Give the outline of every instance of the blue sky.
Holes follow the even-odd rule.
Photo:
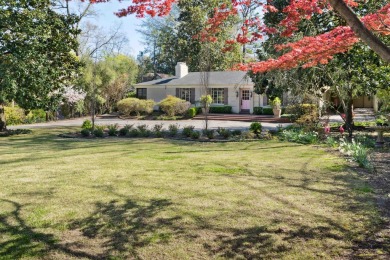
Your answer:
[[[141,38],[140,34],[136,32],[137,26],[140,22],[140,19],[135,17],[135,15],[131,15],[126,17],[119,18],[113,13],[122,8],[125,8],[131,4],[131,1],[124,1],[120,3],[117,1],[112,1],[108,3],[104,3],[94,4],[93,8],[97,12],[97,16],[93,18],[88,18],[92,23],[98,25],[106,30],[110,30],[110,28],[116,28],[117,24],[121,23],[121,30],[127,37],[129,41],[127,47],[124,52],[131,55],[135,57],[144,49],[143,45],[140,42]],[[71,1],[72,5],[76,5],[77,1]]]

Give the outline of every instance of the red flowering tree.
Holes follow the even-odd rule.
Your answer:
[[[328,32],[314,37],[305,37],[299,41],[277,46],[281,50],[289,50],[277,59],[240,65],[239,70],[252,70],[256,72],[263,72],[278,69],[289,69],[300,66],[309,67],[319,64],[326,64],[336,54],[345,52],[358,42],[363,41],[385,61],[390,63],[390,48],[383,43],[375,34],[390,35],[390,2],[375,13],[359,18],[351,9],[358,5],[358,1],[350,0],[294,0],[283,11],[287,17],[279,24],[283,29],[282,36],[289,36],[298,30],[298,25],[302,20],[309,19],[315,14],[325,12],[334,11],[345,20],[348,26],[339,26]],[[209,24],[202,36],[207,40],[213,40],[213,35],[220,30],[221,26],[228,17],[244,11],[251,6],[263,7],[265,11],[277,12],[278,10],[272,6],[272,0],[232,0],[231,6],[223,5],[215,10],[214,16],[210,19]],[[172,5],[181,0],[132,0],[133,4],[127,8],[118,11],[117,15],[121,17],[130,14],[134,14],[138,17],[151,16],[165,16],[171,11]],[[258,40],[265,33],[272,33],[277,29],[264,26],[259,19],[252,19],[248,18],[241,27],[241,31],[234,40],[227,42],[227,44],[237,42],[244,44]],[[88,0],[93,3],[106,2],[110,0]]]

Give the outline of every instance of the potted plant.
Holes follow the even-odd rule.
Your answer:
[[[271,101],[271,105],[273,109],[273,111],[274,117],[279,118],[281,117],[281,102],[280,98],[277,97],[275,98]]]
[[[210,105],[212,104],[212,100],[213,101],[211,96],[209,95],[202,95],[200,99],[200,103],[202,108],[203,115],[204,114],[209,112]]]

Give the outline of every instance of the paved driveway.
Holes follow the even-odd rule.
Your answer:
[[[198,131],[205,128],[205,120],[180,120],[176,121],[158,120],[125,120],[117,118],[96,118],[96,124],[99,125],[119,124],[121,126],[128,124],[134,124],[134,126],[145,124],[150,128],[157,124],[163,124],[163,128],[167,129],[170,124],[177,124],[181,128],[185,126],[194,126]],[[68,127],[73,126],[81,126],[84,120],[89,119],[88,117],[75,119],[54,121],[46,123],[13,126],[9,126],[8,129],[23,128],[31,129],[38,128]],[[249,122],[227,121],[213,121],[209,120],[209,129],[217,129],[218,127],[222,127],[230,129],[237,129],[244,130],[248,129],[251,123]],[[277,130],[278,125],[282,125],[284,127],[291,124],[286,123],[282,124],[270,123],[262,123],[264,129],[273,130]]]

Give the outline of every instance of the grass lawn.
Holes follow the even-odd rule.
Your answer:
[[[65,129],[34,130],[34,134],[0,138],[0,165],[1,169],[0,196],[0,259],[32,258],[59,259],[83,258],[88,259],[184,259],[265,258],[306,259],[355,257],[356,250],[382,222],[375,205],[372,188],[356,173],[348,167],[344,159],[315,147],[276,141],[229,143],[203,143],[153,139],[94,139],[86,140],[64,139],[56,136]]]

